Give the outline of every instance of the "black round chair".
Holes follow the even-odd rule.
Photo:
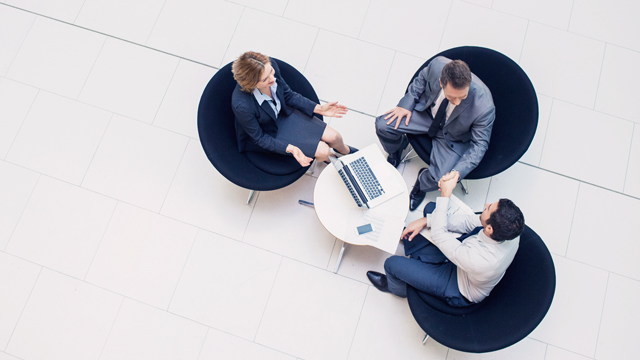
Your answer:
[[[234,184],[247,189],[257,191],[275,190],[286,186],[294,182],[304,174],[308,167],[302,167],[293,157],[274,153],[260,152],[239,152],[236,138],[235,119],[231,104],[232,93],[236,85],[231,69],[231,62],[219,70],[208,83],[201,97],[198,110],[198,130],[201,143],[206,155],[217,171]],[[282,76],[286,81],[290,88],[311,100],[320,103],[312,86],[303,75],[292,66],[281,60],[275,59],[278,63]]]
[[[451,307],[444,301],[408,286],[408,302],[412,313],[420,327],[426,332],[427,336],[432,338],[443,345],[459,351],[478,353],[500,350],[516,343],[531,333],[544,318],[552,302],[556,284],[555,268],[550,253],[541,238],[529,227],[525,226],[515,258],[502,279],[487,298],[480,303],[460,308]]]
[[[465,46],[446,50],[434,56],[425,62],[416,72],[409,83],[410,84],[427,65],[437,56],[443,56],[453,60],[459,59],[465,61],[469,66],[472,72],[480,78],[491,91],[496,109],[496,115],[488,148],[483,158],[476,168],[467,175],[465,179],[481,179],[496,175],[509,168],[524,155],[532,141],[537,128],[538,118],[538,103],[535,89],[525,72],[511,59],[497,51],[481,47]],[[408,135],[409,140],[415,152],[422,160],[429,164],[432,146],[430,138],[425,135]]]

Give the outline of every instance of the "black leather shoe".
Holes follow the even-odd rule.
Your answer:
[[[396,152],[390,153],[387,159],[388,162],[393,166],[397,168],[400,164],[402,160],[402,153],[409,143],[408,139],[404,135],[402,143],[400,147]]]
[[[402,153],[404,149],[401,148],[395,152],[392,153],[388,155],[387,161],[393,166],[397,168],[400,164],[402,159]]]
[[[390,292],[388,288],[387,276],[378,272],[372,271],[367,271],[367,276],[370,281],[379,291],[386,292]]]
[[[360,150],[356,148],[351,146],[347,145],[350,151],[349,154],[352,154],[359,151]],[[338,151],[334,149],[335,151],[336,152],[341,155],[346,155],[344,154],[343,154]]]
[[[410,210],[413,211],[421,204],[425,197],[426,192],[420,190],[420,177],[423,172],[427,170],[427,168],[423,168],[419,171],[417,179],[410,193]]]

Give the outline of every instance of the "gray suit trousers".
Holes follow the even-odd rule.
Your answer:
[[[406,134],[422,135],[426,136],[432,120],[424,111],[415,111],[414,109],[408,127],[405,123],[405,119],[402,120],[398,129],[394,129],[394,123],[387,125],[387,120],[384,119],[386,115],[381,115],[376,118],[376,131],[379,139],[383,147],[387,153],[392,153],[407,145]],[[441,128],[436,135],[431,139],[433,147],[430,156],[430,165],[428,171],[423,172],[420,177],[420,190],[428,192],[437,190],[439,179],[454,168],[452,167],[457,163],[461,156],[451,149],[447,143]]]

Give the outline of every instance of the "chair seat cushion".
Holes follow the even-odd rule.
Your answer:
[[[470,314],[476,311],[484,305],[484,301],[479,303],[463,307],[453,307],[441,299],[420,291],[417,292],[420,298],[427,304],[433,308],[443,313],[450,315],[457,316],[461,316]]]
[[[301,166],[295,159],[293,156],[289,156],[273,153],[248,151],[244,153],[249,162],[257,168],[271,175],[288,175],[300,170]]]

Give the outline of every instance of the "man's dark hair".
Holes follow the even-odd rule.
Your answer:
[[[524,229],[524,217],[520,209],[509,199],[499,199],[497,210],[493,212],[487,222],[487,224],[492,226],[493,230],[491,237],[495,241],[511,240],[520,235]]]
[[[472,77],[471,72],[468,66],[464,61],[460,60],[454,60],[446,64],[443,68],[440,79],[443,88],[447,86],[447,84],[451,84],[453,88],[458,89],[463,89],[471,85]]]

